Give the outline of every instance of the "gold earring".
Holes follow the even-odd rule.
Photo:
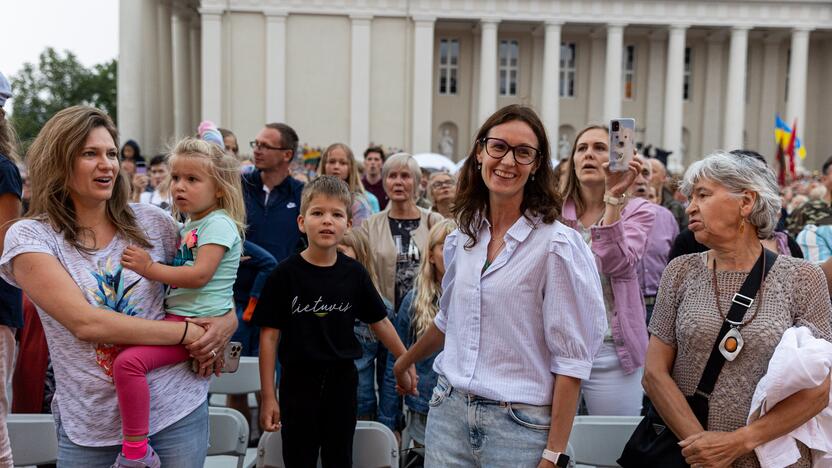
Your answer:
[[[739,229],[739,234],[743,234],[744,233],[745,225],[745,218],[743,218],[742,217],[741,222]]]

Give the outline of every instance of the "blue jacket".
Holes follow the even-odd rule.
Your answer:
[[[300,201],[303,184],[292,177],[288,177],[281,183],[273,188],[266,203],[260,171],[255,170],[242,176],[242,188],[246,211],[247,228],[246,239],[256,244],[272,255],[278,263],[294,253],[301,236],[297,226],[297,219],[300,212]],[[259,271],[243,261],[239,267],[237,280],[235,284],[235,299],[239,302],[247,302]]]
[[[440,351],[415,364],[419,380],[417,388],[419,396],[408,395],[404,397],[404,401],[408,408],[418,413],[427,414],[429,409],[428,404],[437,381],[437,375],[433,368],[433,363]],[[380,408],[378,421],[397,431],[396,421],[385,415],[399,415],[402,411],[402,400],[396,393],[396,383],[393,371],[395,360],[392,355],[388,353],[388,360],[385,372],[383,385],[379,392],[386,394],[384,398],[380,398],[380,405],[389,407]],[[415,341],[415,332],[412,328],[413,306],[416,290],[412,288],[403,299],[394,323],[397,333],[406,348],[410,348]],[[395,405],[392,409],[389,405]]]
[[[245,240],[243,247],[243,257],[249,257],[245,260],[240,262],[240,266],[244,265],[248,268],[256,272],[253,284],[249,291],[248,296],[258,298],[268,277],[277,265],[275,258],[267,251],[249,240]],[[248,301],[248,297],[242,298],[236,301],[245,305]]]

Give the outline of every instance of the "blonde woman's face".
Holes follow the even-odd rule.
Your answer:
[[[436,280],[441,283],[445,273],[444,257],[443,254],[444,243],[437,243],[431,250],[429,254],[429,261],[433,264]]]
[[[346,153],[340,148],[336,148],[329,153],[324,169],[324,175],[328,175],[337,177],[342,180],[348,181],[350,169],[350,163]]]
[[[98,202],[105,202],[111,198],[118,174],[119,169],[118,150],[110,133],[103,127],[98,127],[90,131],[79,154],[74,156],[73,165],[73,173],[69,183],[69,193],[75,204],[88,205]]]
[[[389,171],[384,182],[386,191],[391,201],[404,202],[413,200],[414,196],[414,190],[415,180],[409,169],[405,165]]]

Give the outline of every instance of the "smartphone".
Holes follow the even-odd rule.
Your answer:
[[[633,160],[635,148],[635,119],[629,118],[621,118],[610,120],[609,145],[609,169],[613,172],[624,172],[629,170],[629,163]]]
[[[233,373],[237,371],[241,355],[242,347],[242,343],[231,341],[225,348],[223,358],[223,366],[221,369],[221,373]],[[193,359],[192,362],[192,370],[197,373],[199,369],[199,364],[197,360]]]
[[[137,164],[136,167],[136,174],[143,175],[147,174],[147,169],[146,165],[141,164]]]

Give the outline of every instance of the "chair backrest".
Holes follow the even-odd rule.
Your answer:
[[[242,414],[234,409],[219,407],[209,407],[210,433],[208,456],[223,455],[232,455],[238,457],[238,468],[242,468],[246,452],[249,436],[249,430],[248,423]]]
[[[245,394],[260,391],[259,362],[258,357],[247,357],[245,356],[240,358],[239,367],[235,373],[222,374],[220,377],[212,376],[209,389],[209,393],[226,394]]]
[[[16,465],[32,465],[56,463],[58,448],[56,430],[52,414],[8,414],[7,423],[13,458]]]
[[[395,468],[399,466],[399,455],[396,438],[392,431],[386,426],[380,423],[372,421],[358,421],[353,442],[353,468],[373,468],[390,467]],[[285,468],[282,456],[282,440],[279,432],[266,432],[261,436],[258,448],[258,453],[256,467],[261,468]]]
[[[396,438],[392,431],[385,425],[374,421],[358,421],[353,442],[353,467],[359,468],[399,467],[399,455]]]
[[[576,464],[591,465],[605,467],[618,467],[617,461],[631,435],[641,420],[642,416],[576,416],[573,425],[569,441],[569,445],[572,452],[573,459]]]
[[[282,453],[282,441],[280,432],[264,432],[260,437],[257,453],[256,468],[285,468]]]

